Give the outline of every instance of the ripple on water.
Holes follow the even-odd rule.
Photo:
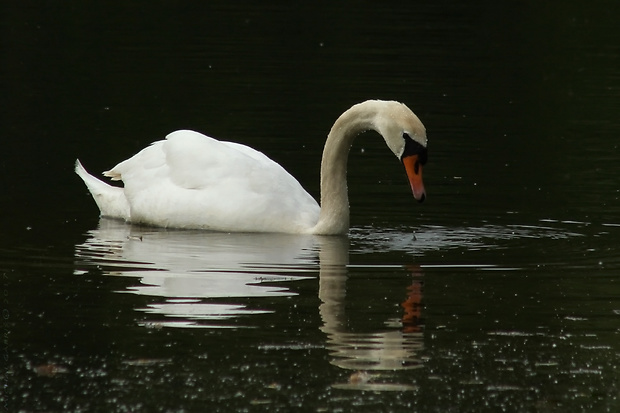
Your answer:
[[[379,229],[371,227],[352,228],[350,235],[353,245],[352,251],[363,254],[389,250],[406,252],[420,256],[430,251],[464,248],[468,250],[502,248],[502,243],[507,241],[551,239],[555,240],[583,236],[578,232],[555,228],[548,226],[522,225],[509,225],[505,226],[493,225],[484,225],[480,226],[456,227],[434,226],[425,226],[417,227],[415,231],[399,229]]]

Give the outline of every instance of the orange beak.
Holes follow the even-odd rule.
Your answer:
[[[426,196],[425,190],[422,178],[422,165],[419,160],[419,155],[410,155],[402,158],[402,162],[405,167],[406,171],[414,197],[418,202],[422,202],[425,200]]]

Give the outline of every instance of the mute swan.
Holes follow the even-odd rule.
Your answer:
[[[76,160],[75,171],[83,180],[97,203],[102,216],[124,219],[128,222],[174,228],[185,228],[240,232],[270,232],[328,234],[345,234],[349,227],[349,209],[346,178],[348,152],[355,137],[366,130],[374,130],[382,135],[387,145],[404,165],[415,199],[422,203],[426,196],[422,178],[422,168],[427,158],[427,140],[424,126],[415,114],[401,102],[370,100],[352,106],[337,119],[326,140],[321,163],[321,207],[302,187],[297,180],[276,163],[262,153],[241,144],[219,141],[193,131],[182,130],[171,133],[163,140],[155,142],[132,157],[120,163],[103,174],[113,180],[122,180],[125,188],[111,186],[94,177]]]

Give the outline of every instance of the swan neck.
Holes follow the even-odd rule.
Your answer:
[[[347,164],[349,151],[356,136],[365,131],[375,129],[374,120],[376,113],[363,104],[354,106],[339,117],[330,131],[324,147],[321,166],[321,208],[318,222],[314,229],[313,233],[326,235],[341,234],[347,234],[349,227],[349,206],[347,186]]]

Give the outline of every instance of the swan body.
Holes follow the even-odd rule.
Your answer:
[[[111,186],[89,174],[77,159],[75,169],[93,195],[102,216],[121,219],[134,223],[166,227],[238,232],[267,232],[333,234],[347,233],[349,225],[349,209],[346,182],[346,170],[348,153],[354,138],[361,132],[371,129],[382,135],[390,149],[404,164],[415,198],[424,201],[425,192],[421,177],[422,167],[426,160],[426,135],[424,127],[417,117],[403,104],[391,101],[367,101],[355,105],[340,116],[330,131],[325,145],[321,166],[321,207],[286,170],[259,151],[237,143],[220,141],[193,131],[182,130],[171,133],[163,140],[155,142],[132,157],[120,163],[103,174],[113,180],[123,180],[124,187]]]

